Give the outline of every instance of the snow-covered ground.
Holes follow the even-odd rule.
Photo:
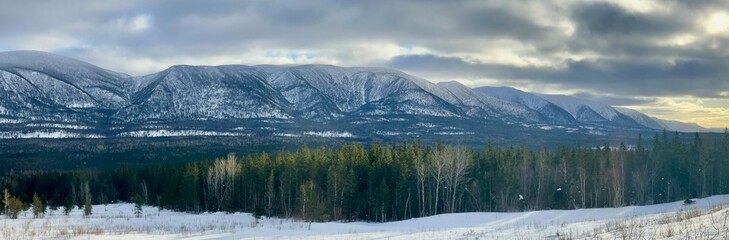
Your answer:
[[[592,209],[538,211],[515,213],[468,213],[448,214],[388,223],[341,222],[309,223],[291,219],[265,218],[257,222],[249,213],[215,213],[193,214],[175,212],[149,207],[144,208],[142,218],[135,217],[132,204],[124,203],[94,206],[92,216],[85,219],[77,208],[68,216],[63,215],[62,210],[50,211],[43,219],[34,219],[29,211],[22,214],[19,219],[0,219],[0,239],[37,239],[41,238],[76,239],[232,239],[451,239],[672,239],[729,239],[729,195],[720,195],[698,200],[689,206],[679,202],[648,206]]]

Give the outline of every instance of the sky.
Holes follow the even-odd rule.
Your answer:
[[[0,51],[37,50],[50,52],[86,61],[107,69],[137,75],[153,73],[177,64],[206,65],[239,64],[330,64],[342,66],[390,67],[435,82],[456,80],[470,87],[487,86],[507,86],[538,93],[571,95],[634,109],[656,117],[697,123],[705,127],[722,128],[729,126],[729,1],[570,0],[440,1],[433,0],[307,1],[206,1],[136,0],[114,1],[79,0],[37,0],[16,1],[0,0]]]

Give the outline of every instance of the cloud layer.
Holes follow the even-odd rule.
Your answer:
[[[709,1],[577,1],[446,1],[216,1],[146,1],[140,0],[105,2],[86,0],[54,1],[40,0],[3,2],[0,11],[0,51],[27,49],[49,51],[81,59],[113,70],[139,75],[158,71],[175,64],[217,65],[222,64],[292,64],[323,63],[347,66],[380,66],[396,68],[433,81],[457,80],[472,86],[487,85],[506,85],[536,92],[573,94],[646,111],[660,117],[683,120],[686,111],[662,111],[677,106],[707,114],[694,121],[713,127],[724,127],[721,122],[707,119],[726,119],[729,108],[729,13],[729,2]]]

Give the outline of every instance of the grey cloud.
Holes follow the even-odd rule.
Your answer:
[[[0,41],[17,41],[25,36],[42,32],[52,32],[80,39],[89,48],[105,46],[122,49],[153,57],[168,57],[172,55],[210,55],[248,50],[254,47],[267,48],[282,47],[292,49],[298,48],[325,49],[335,44],[354,42],[385,41],[418,46],[444,51],[473,48],[462,43],[499,39],[518,39],[534,45],[554,37],[555,31],[549,27],[543,26],[520,10],[503,4],[485,4],[479,1],[469,1],[458,4],[441,1],[249,1],[242,2],[214,1],[172,1],[132,2],[108,6],[102,6],[91,1],[74,0],[70,3],[50,2],[22,4],[0,10],[0,26],[13,35],[0,36]],[[139,13],[145,13],[154,16],[154,27],[149,31],[131,34],[110,28],[108,24],[118,18],[132,16]]]
[[[360,62],[360,55],[347,53],[367,50],[349,49],[357,44],[389,43],[428,49],[432,55],[404,55],[390,59],[377,59],[368,64],[389,66],[407,71],[426,78],[497,79],[507,82],[519,82],[556,84],[565,89],[578,89],[611,95],[654,96],[691,95],[705,97],[720,97],[717,92],[728,90],[729,40],[726,36],[705,37],[696,19],[718,9],[728,9],[729,3],[717,1],[665,1],[670,10],[641,13],[628,11],[616,4],[593,1],[586,2],[532,1],[383,1],[338,1],[330,0],[308,1],[125,1],[103,2],[86,0],[52,1],[30,1],[0,2],[0,49],[13,50],[27,39],[47,34],[70,38],[79,41],[74,45],[52,51],[96,63],[99,51],[110,49],[135,57],[156,61],[223,56],[241,56],[251,51],[273,49],[303,50],[332,55],[342,66]],[[513,54],[517,57],[536,58],[564,68],[470,63],[457,54],[481,51],[485,48],[502,49],[499,40],[518,43],[523,48]],[[151,27],[143,31],[131,32],[113,27],[117,19],[134,17],[139,14],[149,14],[152,18]],[[657,44],[681,33],[696,34],[695,44],[683,46],[672,46]],[[562,21],[576,28],[571,35],[552,23]],[[103,65],[114,70],[121,70],[128,63],[121,60],[114,65]],[[585,55],[589,57],[572,59],[570,55]]]
[[[648,104],[656,101],[653,99],[642,99],[630,97],[621,97],[600,95],[592,93],[586,92],[579,92],[571,95],[582,99],[586,99],[594,101],[608,104],[614,106],[622,106],[639,105]]]
[[[649,14],[631,13],[615,4],[605,3],[589,3],[580,5],[573,11],[572,18],[578,26],[578,32],[585,34],[593,34],[601,36],[610,35],[618,35],[623,38],[626,35],[631,35],[652,36],[670,34],[688,28],[688,24],[681,18],[665,14]]]
[[[394,58],[389,64],[395,68],[403,69],[415,74],[431,75],[436,77],[463,76],[473,78],[512,79],[529,82],[533,84],[544,83],[557,84],[566,89],[583,89],[598,93],[609,93],[615,95],[640,96],[661,96],[692,95],[700,97],[721,97],[719,93],[725,89],[729,89],[729,81],[725,78],[729,72],[729,63],[695,60],[677,61],[673,64],[657,64],[649,62],[600,60],[596,61],[568,61],[564,69],[528,67],[522,67],[494,64],[478,64],[470,63],[458,58],[441,57],[430,55],[407,55]]]

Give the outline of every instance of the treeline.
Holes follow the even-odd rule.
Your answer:
[[[729,193],[729,132],[718,138],[704,139],[697,133],[693,140],[682,141],[678,135],[664,132],[644,142],[641,136],[636,146],[563,147],[553,150],[532,150],[521,147],[500,148],[489,145],[480,150],[445,145],[425,146],[418,142],[389,145],[372,144],[368,146],[353,144],[334,149],[323,148],[255,154],[240,158],[234,155],[215,160],[182,164],[100,170],[53,171],[10,173],[0,177],[0,188],[8,189],[15,200],[26,203],[33,202],[34,195],[49,207],[81,208],[90,201],[94,204],[103,204],[117,201],[138,202],[167,209],[190,212],[219,211],[245,211],[267,216],[294,217],[315,221],[344,220],[391,221],[453,212],[591,208],[651,204]]]

